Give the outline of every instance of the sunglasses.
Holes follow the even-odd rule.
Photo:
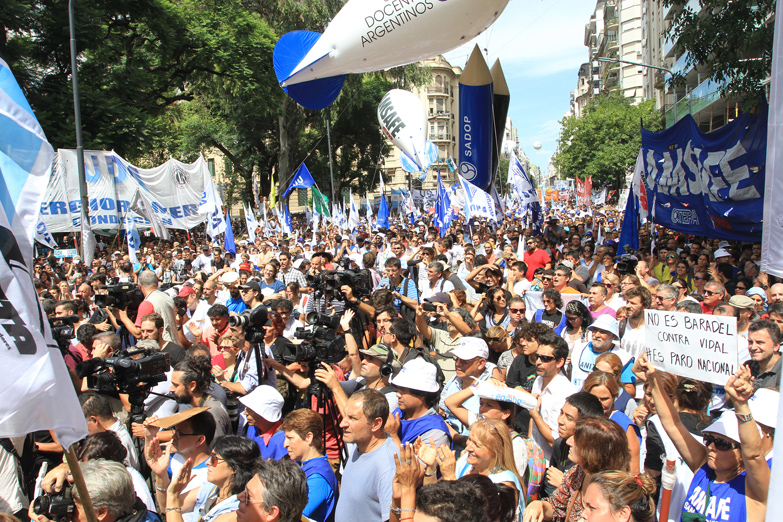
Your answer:
[[[703,437],[705,447],[709,447],[710,444],[714,444],[715,448],[720,451],[727,451],[737,449],[740,447],[740,443],[732,442],[726,439],[715,437],[709,434],[705,434]]]
[[[670,296],[656,296],[658,295],[654,296],[655,300],[673,299],[676,297]]]
[[[747,290],[747,287],[739,286],[738,287],[737,285],[736,290]]]
[[[511,313],[517,314],[518,313],[525,313],[526,311],[526,309],[522,308],[510,308],[509,311]]]
[[[698,276],[695,276],[694,279],[697,280],[706,280],[706,278]]]
[[[545,281],[553,281],[553,278],[551,277],[543,277],[542,280]]]
[[[705,296],[722,295],[724,294],[722,293],[716,292],[708,290],[705,290],[704,293]]]
[[[551,362],[555,360],[555,356],[548,356],[544,355],[536,354],[536,360],[539,360],[545,363],[547,363]]]
[[[208,462],[209,465],[213,466],[217,466],[219,462],[225,462],[225,459],[219,458],[216,453],[212,453],[209,457]]]

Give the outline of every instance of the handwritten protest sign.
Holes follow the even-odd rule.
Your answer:
[[[728,317],[653,310],[645,310],[645,330],[647,355],[657,369],[673,374],[723,386],[738,367],[737,321],[735,317]]]
[[[67,258],[74,257],[78,255],[77,249],[59,249],[54,251],[55,258]]]

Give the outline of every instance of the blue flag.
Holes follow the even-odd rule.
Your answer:
[[[285,206],[284,221],[285,219],[285,232],[290,235],[293,231],[291,215],[290,216],[289,207],[287,203]]]
[[[377,214],[376,223],[378,228],[389,228],[389,215],[390,213],[388,203],[386,199],[385,195],[382,191],[381,195],[379,209]]]
[[[452,215],[450,199],[443,185],[439,170],[438,172],[438,190],[435,211],[435,225],[438,227],[440,236],[444,236],[451,222]]]
[[[227,206],[226,211],[226,228],[224,242],[224,249],[229,252],[236,258],[236,248],[235,243],[229,211]]]
[[[625,253],[624,247],[627,245],[635,251],[639,249],[639,222],[638,201],[633,191],[629,191],[628,199],[627,200],[620,235],[618,242],[618,256]]]
[[[282,197],[282,198],[286,198],[291,191],[292,190],[297,188],[302,189],[306,189],[312,187],[315,183],[309,171],[303,162],[295,174],[293,181],[289,185]]]

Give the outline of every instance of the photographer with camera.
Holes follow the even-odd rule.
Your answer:
[[[461,338],[476,329],[476,324],[469,311],[462,308],[450,307],[442,302],[420,304],[416,310],[416,327],[419,333],[431,346],[436,353],[436,361],[443,371],[447,380],[455,374],[454,359],[446,354],[460,345]],[[435,315],[437,322],[446,322],[446,330],[430,326],[430,315]],[[434,307],[434,311],[429,311],[424,308]]]
[[[177,341],[176,316],[175,318],[176,309],[172,298],[158,289],[158,278],[152,270],[143,270],[139,276],[139,287],[145,299],[139,306],[135,323],[131,321],[126,311],[121,309],[118,310],[120,320],[132,335],[137,339],[141,337],[141,319],[149,313],[157,313],[163,318],[164,324],[163,339],[170,342]]]
[[[85,461],[80,465],[86,487],[98,522],[161,522],[157,514],[148,510],[142,501],[137,497],[131,476],[121,463],[101,459]],[[57,517],[70,516],[71,522],[87,522],[87,517],[78,490],[69,484],[64,493],[55,495],[48,494],[38,498],[31,504],[28,514],[33,522],[49,522]]]
[[[402,267],[399,259],[395,257],[389,257],[385,263],[385,276],[380,282],[378,288],[389,288],[392,292],[394,296],[394,305],[398,312],[402,312],[401,308],[403,304],[411,309],[415,309],[418,305],[419,299],[416,284],[413,280],[402,276]]]

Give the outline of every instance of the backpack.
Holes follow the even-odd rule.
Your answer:
[[[400,306],[400,314],[403,318],[412,322],[415,324],[416,318],[416,310],[410,307],[401,301]],[[405,278],[405,282],[402,290],[401,295],[407,296],[408,289],[411,279],[409,278]]]

